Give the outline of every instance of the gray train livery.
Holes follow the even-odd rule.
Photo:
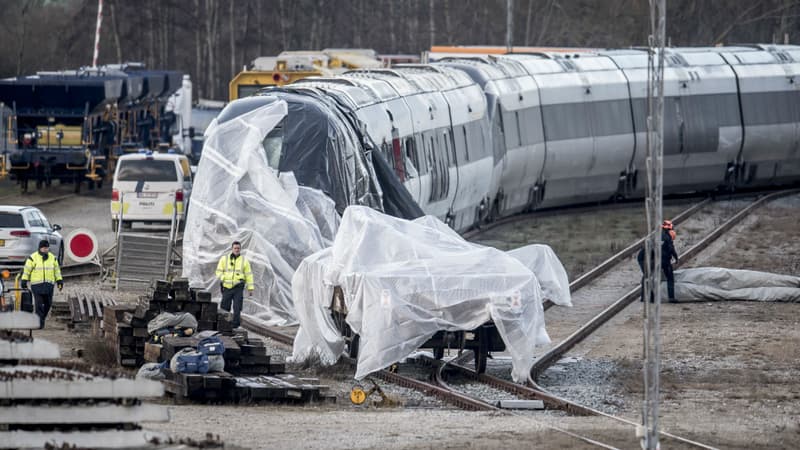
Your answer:
[[[304,79],[281,88],[267,88],[254,97],[233,101],[219,117],[221,121],[280,98],[288,102],[289,112],[283,123],[263,141],[269,164],[278,171],[293,171],[301,184],[323,190],[335,200],[341,212],[348,204],[367,204],[404,217],[431,213],[460,231],[487,220],[528,210],[643,195],[648,54],[646,50],[627,49],[444,58],[427,65],[399,65],[389,69],[351,71],[340,76]],[[671,193],[789,184],[800,181],[800,46],[778,45],[701,48],[668,48],[665,55],[664,192]]]

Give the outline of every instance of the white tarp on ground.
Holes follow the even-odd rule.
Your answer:
[[[203,153],[196,176],[184,234],[183,255],[183,276],[189,278],[191,286],[206,289],[216,294],[220,290],[214,273],[219,258],[230,251],[231,243],[238,240],[242,243],[243,253],[251,263],[256,289],[254,297],[245,296],[244,311],[270,324],[283,325],[296,322],[291,295],[291,279],[296,268],[305,257],[330,245],[339,221],[333,201],[319,191],[298,186],[291,173],[278,175],[269,167],[262,145],[264,138],[287,115],[287,104],[281,100],[220,123],[215,119],[206,131]]]
[[[299,362],[316,355],[325,364],[333,364],[344,351],[344,341],[331,316],[330,305],[334,286],[341,286],[348,311],[347,324],[361,337],[356,378],[361,378],[408,356],[439,330],[471,330],[490,320],[494,322],[512,357],[514,380],[526,380],[533,361],[535,346],[550,342],[544,324],[541,287],[534,273],[518,259],[496,249],[469,243],[436,218],[426,217],[411,221],[391,217],[366,207],[352,206],[346,209],[332,247],[311,255],[302,262],[292,281],[293,295],[300,326],[294,345],[293,361]],[[563,295],[553,295],[564,302]]]
[[[698,268],[675,270],[675,296],[677,301],[712,301],[735,300],[779,302],[800,302],[800,277],[739,269],[713,268]],[[666,283],[662,282],[662,298],[667,298]]]

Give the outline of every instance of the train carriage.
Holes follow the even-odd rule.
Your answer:
[[[722,48],[718,50],[720,54],[733,70],[737,81],[744,139],[738,163],[738,184],[744,186],[759,186],[797,181],[800,174],[800,46],[761,46],[751,47]]]

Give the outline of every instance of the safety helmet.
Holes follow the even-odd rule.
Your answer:
[[[673,226],[672,221],[668,220],[664,220],[662,223],[662,228],[666,230],[672,230],[673,228]]]

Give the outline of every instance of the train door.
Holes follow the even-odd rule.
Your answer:
[[[664,106],[664,114],[663,163],[664,179],[670,180],[670,184],[676,186],[682,186],[686,184],[686,175],[684,171],[686,157],[687,119],[687,110],[690,100],[689,84],[690,80],[687,71],[681,67],[673,67],[671,78],[665,78],[665,83],[674,83],[673,90],[665,87]]]
[[[456,198],[459,192],[459,162],[456,153],[457,153],[453,136],[453,129],[449,127],[442,130],[441,135],[443,143],[443,148],[447,156],[447,195],[450,200],[448,213],[452,215],[455,211]],[[451,226],[455,227],[454,217],[451,217]]]
[[[412,138],[413,146],[417,156],[419,177],[419,190],[418,205],[428,214],[427,204],[429,204],[431,195],[431,180],[433,175],[432,166],[430,160],[430,153],[428,149],[424,135],[421,133],[417,133]]]

